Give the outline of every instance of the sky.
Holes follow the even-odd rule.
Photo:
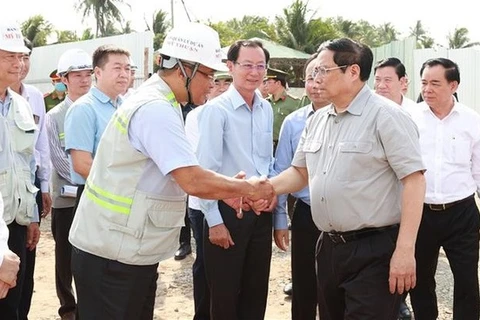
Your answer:
[[[401,38],[408,35],[410,28],[414,26],[417,20],[421,20],[423,25],[438,44],[447,46],[447,35],[453,32],[455,28],[466,27],[469,31],[470,41],[480,41],[477,10],[473,9],[473,1],[457,0],[447,6],[447,1],[437,0],[404,0],[400,1],[368,0],[357,1],[351,0],[308,0],[309,16],[318,17],[334,17],[338,16],[355,21],[362,19],[376,25],[391,22],[401,34]],[[240,18],[246,15],[256,15],[268,17],[272,19],[277,15],[281,15],[284,8],[289,6],[293,1],[288,0],[183,0],[192,20],[219,22],[234,18]],[[19,23],[36,14],[41,14],[58,29],[65,30],[75,30],[79,34],[87,27],[95,28],[94,20],[90,19],[82,22],[81,13],[76,12],[74,8],[79,0],[16,0],[8,2],[8,18]],[[171,0],[125,0],[131,7],[121,6],[124,17],[132,22],[133,30],[142,31],[146,29],[144,19],[151,23],[154,12],[160,9],[170,13],[171,9]],[[181,0],[174,0],[174,20],[176,24],[188,21]],[[1,10],[0,16],[1,20],[7,10]]]

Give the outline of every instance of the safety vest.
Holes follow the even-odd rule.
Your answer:
[[[128,130],[130,121],[135,112],[148,102],[155,101],[171,104],[173,109],[180,107],[169,87],[158,75],[154,75],[138,89],[136,93],[124,102],[116,112],[107,126],[101,140],[72,225],[69,238],[70,242],[79,249],[101,257],[134,265],[151,265],[172,256],[177,247],[180,229],[184,224],[186,201],[186,194],[171,177],[167,176],[168,186],[163,194],[152,194],[136,189],[145,167],[147,157],[132,147],[129,141]],[[179,118],[182,114],[178,109]]]
[[[75,203],[75,198],[71,197],[66,197],[61,195],[61,191],[62,187],[66,186],[70,186],[74,185],[59,175],[57,171],[53,167],[51,179],[52,187],[52,208],[65,208],[74,207]],[[48,112],[50,117],[56,125],[58,135],[57,138],[63,151],[65,152],[65,131],[64,129],[65,117],[71,103],[67,105],[67,101],[71,101],[68,99],[63,101]]]
[[[34,161],[33,155],[35,131],[38,130],[33,117],[32,111],[27,101],[21,96],[9,89],[7,89],[11,99],[9,110],[6,117],[0,116],[0,192],[2,196],[4,204],[4,212],[3,217],[7,225],[15,219],[18,224],[23,225],[29,225],[34,213],[35,201],[34,195],[38,190],[32,183],[32,176]]]

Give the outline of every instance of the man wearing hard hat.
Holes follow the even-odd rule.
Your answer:
[[[19,80],[23,65],[23,55],[30,51],[25,45],[19,26],[12,24],[6,24],[3,20],[0,24],[0,133],[0,190],[3,202],[3,218],[8,226],[9,234],[8,246],[15,254],[5,254],[0,265],[0,292],[2,287],[9,286],[8,294],[5,299],[0,300],[0,314],[2,319],[17,319],[21,295],[21,290],[25,273],[25,264],[21,264],[19,273],[12,277],[3,277],[1,268],[6,267],[19,257],[21,261],[25,261],[27,228],[34,214],[35,200],[34,194],[39,190],[32,184],[32,177],[35,173],[34,147],[36,126],[31,108],[26,100],[8,87]]]
[[[239,197],[272,198],[273,192],[269,183],[264,179],[252,178],[248,180],[228,178],[200,167],[185,134],[180,105],[188,103],[202,105],[213,86],[214,70],[226,70],[222,61],[218,34],[212,28],[196,23],[189,23],[173,29],[169,32],[160,51],[160,70],[141,86],[115,113],[104,132],[82,195],[71,229],[69,239],[73,246],[72,265],[78,297],[78,310],[81,319],[153,319],[158,262],[171,257],[176,249],[180,228],[183,224],[187,193],[204,198],[215,199]]]
[[[51,230],[55,241],[55,269],[56,291],[61,305],[58,312],[62,320],[75,319],[76,305],[75,297],[73,293],[71,263],[71,245],[68,240],[68,236],[74,215],[76,187],[70,176],[70,163],[65,148],[65,133],[64,126],[66,113],[73,102],[88,92],[92,83],[92,57],[81,49],[70,49],[63,53],[58,62],[57,72],[68,89],[68,94],[64,101],[57,105],[47,113],[47,119],[46,123],[48,132],[51,158],[54,170],[52,176],[52,197],[53,195]]]
[[[47,112],[64,100],[66,95],[67,88],[58,75],[58,71],[55,69],[50,73],[49,77],[51,80],[53,87],[54,85],[54,90],[45,94],[44,97],[44,101],[46,108]]]

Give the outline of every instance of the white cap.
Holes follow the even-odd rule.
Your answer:
[[[138,67],[133,60],[131,56],[129,58],[130,68],[133,70],[138,70]]]
[[[17,53],[29,53],[30,49],[25,46],[24,42],[24,38],[18,25],[14,23],[5,23],[0,18],[0,49],[6,51]]]
[[[60,76],[64,76],[68,73],[74,71],[93,70],[92,65],[92,57],[83,50],[81,49],[69,49],[63,53],[59,59],[57,70],[57,74]]]
[[[165,68],[171,68],[176,65],[178,60],[184,60],[188,62],[198,63],[217,71],[228,71],[228,69],[222,61],[222,53],[218,33],[210,27],[199,23],[186,23],[172,29],[167,35],[163,43],[162,48],[157,51],[162,55],[169,56],[170,60],[162,57],[161,65]]]

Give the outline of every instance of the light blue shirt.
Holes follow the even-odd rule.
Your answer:
[[[281,128],[275,156],[275,161],[274,168],[276,173],[279,174],[290,167],[301,136],[306,124],[306,121],[309,115],[314,112],[312,105],[312,103],[295,111],[287,116],[284,121]],[[288,194],[283,194],[278,196],[278,203],[274,212],[274,226],[275,230],[288,229],[287,212],[286,210]],[[291,195],[309,205],[310,205],[310,196],[308,186],[303,189]]]
[[[0,100],[0,110],[3,117],[7,117],[10,106],[11,99],[10,95],[7,90],[5,99],[3,100],[4,101]]]
[[[117,98],[116,104],[106,95],[97,88],[93,86],[89,92],[74,102],[69,109],[66,114],[64,130],[65,130],[65,149],[68,153],[71,149],[90,152],[94,158],[101,137],[107,125],[117,108],[122,102],[120,97]],[[81,185],[85,185],[85,179],[75,172],[71,164],[70,165],[72,182]]]
[[[197,154],[200,165],[207,169],[232,177],[240,171],[246,172],[246,178],[263,175],[270,176],[273,171],[273,114],[271,105],[256,92],[252,110],[246,103],[235,87],[231,85],[225,93],[208,102],[198,116],[199,134],[200,139],[197,150]],[[201,208],[210,227],[223,223],[216,200],[202,200],[200,202]]]
[[[139,180],[138,189],[149,193],[166,195],[166,196],[179,194],[174,190],[170,190],[172,177],[170,173],[178,168],[199,165],[190,142],[187,140],[185,132],[181,110],[181,106],[173,106],[172,104],[158,100],[146,104],[136,111],[130,122],[128,131],[129,135],[129,139],[133,147],[143,154],[148,158],[141,179]]]

